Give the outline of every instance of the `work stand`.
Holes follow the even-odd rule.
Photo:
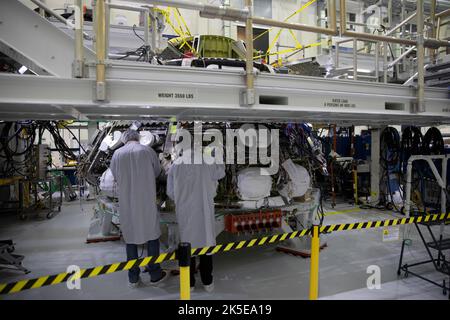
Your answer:
[[[441,224],[438,222],[425,222],[423,223],[414,223],[415,226],[424,245],[427,252],[428,258],[427,260],[411,263],[407,263],[403,264],[404,249],[408,240],[404,239],[402,243],[401,252],[397,274],[400,276],[402,270],[404,273],[404,277],[407,278],[410,274],[435,285],[441,288],[444,295],[447,295],[450,300],[450,260],[448,260],[444,254],[445,251],[450,249],[450,239],[443,239],[442,233],[437,240],[430,226]],[[435,270],[447,276],[448,277],[448,281],[444,278],[441,284],[410,270],[418,266],[432,263],[435,269]],[[426,241],[420,225],[424,226],[431,236],[432,241],[428,242]]]

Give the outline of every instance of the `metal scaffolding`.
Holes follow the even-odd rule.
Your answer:
[[[34,41],[34,51],[27,47],[27,42],[32,34],[23,33],[17,42],[22,46],[18,50],[29,56],[35,55],[36,61],[51,68],[55,62],[54,76],[0,75],[0,114],[3,119],[89,119],[94,120],[124,118],[131,119],[157,117],[175,117],[179,119],[204,119],[277,121],[318,121],[375,124],[412,123],[435,124],[450,123],[450,113],[448,91],[444,89],[425,89],[423,76],[425,48],[435,49],[441,46],[450,46],[449,42],[420,36],[415,40],[347,31],[345,0],[340,0],[340,16],[339,29],[336,19],[336,0],[329,0],[328,28],[279,21],[252,16],[252,0],[247,0],[245,9],[221,7],[178,0],[137,0],[132,2],[146,3],[145,12],[157,5],[162,5],[197,10],[202,17],[246,22],[247,63],[246,72],[170,67],[107,59],[107,32],[109,25],[105,0],[97,0],[95,4],[95,54],[83,45],[82,25],[76,31],[76,41],[40,16],[35,15],[30,18],[42,38]],[[360,40],[381,43],[395,43],[416,46],[418,50],[418,83],[417,88],[391,84],[294,76],[290,75],[256,74],[253,69],[253,24],[332,35],[339,35],[351,38],[355,43]],[[0,41],[14,47],[14,35],[9,28],[21,14],[27,14],[31,11],[18,1],[0,3],[0,18],[4,23]],[[51,46],[57,53],[57,45],[61,46],[61,52],[66,52],[66,57],[61,57],[58,52],[52,59],[46,53],[45,46]],[[413,15],[418,20],[419,34],[423,29],[423,13]],[[390,31],[397,30],[414,17],[410,16]],[[445,12],[433,15],[435,20],[449,14]],[[46,34],[59,38],[58,45]],[[356,66],[353,80],[357,79]],[[76,14],[81,15],[82,10],[76,10]],[[418,0],[419,8],[424,1]],[[15,16],[11,19],[11,10]],[[80,16],[75,21],[82,21]],[[437,30],[439,25],[432,26]]]

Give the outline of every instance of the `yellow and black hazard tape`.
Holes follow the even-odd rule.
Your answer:
[[[161,263],[165,261],[176,259],[176,251],[169,253],[164,253],[158,256],[149,257],[89,268],[87,269],[82,269],[77,273],[63,273],[31,279],[27,279],[6,284],[0,284],[0,294],[5,294],[14,293],[26,290],[59,284],[72,280],[90,278],[122,271],[130,269],[137,266],[142,267],[152,264]],[[304,228],[304,230],[281,234],[266,236],[259,238],[224,244],[220,244],[215,246],[200,248],[195,248],[191,250],[191,255],[195,256],[225,252],[246,248],[279,242],[298,237],[302,237],[310,233],[310,230]]]
[[[386,220],[373,221],[363,222],[359,222],[344,224],[328,225],[319,227],[320,233],[327,233],[341,231],[356,230],[373,228],[386,227],[416,223],[433,222],[441,222],[450,219],[450,213],[440,213],[442,214],[424,215],[406,218],[401,218]]]
[[[131,269],[136,266],[143,267],[150,264],[160,263],[164,261],[175,259],[175,252],[171,253],[165,253],[158,256],[154,256],[117,263],[94,267],[86,269],[81,269],[77,274],[76,272],[55,274],[32,279],[27,279],[6,284],[0,284],[0,294],[4,294],[13,293],[30,289],[38,288],[46,286],[54,285],[72,280],[97,277],[98,276]]]
[[[14,293],[26,290],[59,284],[72,280],[90,278],[122,271],[130,269],[134,267],[144,267],[150,264],[154,264],[176,259],[176,252],[162,253],[158,256],[148,257],[84,269],[77,273],[63,273],[18,281],[5,284],[0,284],[0,294],[5,294]],[[297,231],[261,237],[253,239],[207,247],[191,249],[191,255],[196,256],[210,254],[214,254],[270,244],[287,240],[302,237],[311,234],[311,229],[305,229]],[[445,220],[450,220],[450,213],[444,213],[431,215],[397,219],[361,222],[320,226],[320,233],[327,233],[339,231],[344,231],[383,227],[425,222],[441,222]]]

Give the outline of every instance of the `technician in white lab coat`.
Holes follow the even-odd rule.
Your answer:
[[[160,234],[160,218],[156,203],[156,179],[161,172],[159,160],[154,150],[139,143],[140,136],[138,132],[133,130],[125,131],[121,138],[125,145],[116,151],[112,158],[110,168],[119,189],[119,206],[121,231],[126,244],[127,260],[138,259],[138,244],[147,244],[148,256],[159,255],[160,245],[159,240]],[[168,273],[162,270],[159,264],[155,264],[148,267],[152,284],[157,284],[166,279]],[[137,287],[142,284],[139,267],[133,267],[128,273],[130,287]]]
[[[225,176],[225,169],[224,165],[214,164],[193,164],[193,158],[190,154],[190,150],[185,150],[182,157],[177,158],[168,172],[167,185],[167,195],[175,202],[177,219],[179,228],[181,242],[189,242],[193,248],[196,248],[216,245],[215,222],[214,199],[219,180]],[[212,255],[201,255],[199,268],[202,282],[206,291],[210,292],[214,289],[212,272],[213,268]],[[195,285],[194,271],[195,272],[196,258],[192,256],[190,269],[191,273],[190,279],[191,291]]]

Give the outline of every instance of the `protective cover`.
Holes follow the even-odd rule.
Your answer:
[[[103,140],[99,148],[100,150],[105,152],[109,149],[114,150],[123,145],[123,144],[120,139],[122,134],[120,131],[115,131],[114,130],[113,135],[107,135]]]
[[[118,197],[119,192],[118,187],[116,183],[112,174],[111,170],[108,168],[102,175],[100,179],[100,189],[104,195],[108,196],[109,197],[114,197],[114,198]]]
[[[240,201],[239,203],[243,209],[258,209],[262,207],[270,207],[268,208],[281,207],[287,204],[284,202],[282,197],[278,196],[276,197],[270,197],[258,200],[248,200]]]
[[[149,131],[141,131],[139,132],[140,136],[140,144],[144,145],[145,146],[151,147],[157,142],[158,138],[158,137],[154,135]]]
[[[282,165],[288,174],[289,178],[289,182],[283,186],[279,192],[282,196],[289,199],[305,195],[306,191],[310,188],[310,184],[311,180],[308,171],[302,166],[293,163],[291,159],[289,159],[282,164]]]
[[[259,200],[270,196],[270,193],[272,184],[272,180],[271,176],[267,175],[261,175],[261,168],[247,168],[238,172],[238,180],[237,184],[238,188],[238,195],[241,200]]]

